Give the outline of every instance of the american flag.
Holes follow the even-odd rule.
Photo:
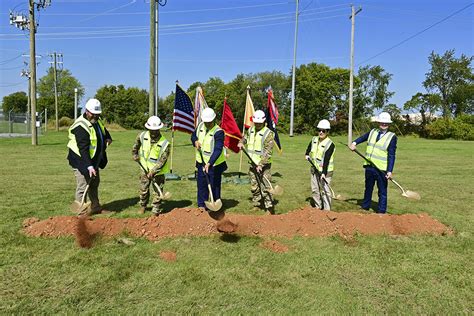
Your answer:
[[[173,130],[177,130],[188,133],[193,133],[194,129],[194,112],[192,103],[190,98],[182,88],[176,83],[175,104],[173,115]]]

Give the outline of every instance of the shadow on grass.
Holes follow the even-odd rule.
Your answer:
[[[225,233],[219,236],[220,240],[224,241],[222,242],[232,243],[236,243],[242,238],[238,235]]]
[[[234,207],[238,205],[239,203],[239,201],[234,199],[222,199],[223,207],[224,208],[226,209]]]
[[[137,197],[132,197],[134,198],[130,198],[119,200],[113,201],[105,204],[102,206],[104,209],[116,212],[120,212],[126,209],[131,206],[137,205],[138,201],[139,203],[139,198]]]
[[[162,213],[167,213],[171,211],[175,208],[183,208],[192,205],[192,201],[190,200],[172,200],[170,201],[166,201],[162,202]]]

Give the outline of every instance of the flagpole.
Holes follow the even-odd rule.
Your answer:
[[[245,139],[245,120],[247,116],[247,99],[246,101],[244,113],[244,116],[242,132],[242,135]],[[239,172],[239,177],[240,179],[242,167],[243,153],[244,152],[240,151],[240,155]],[[250,87],[248,84],[247,89],[247,97],[248,97],[250,89]]]
[[[171,145],[170,162],[170,172],[172,175],[173,171],[173,159],[174,143],[174,130],[172,130],[172,138]]]

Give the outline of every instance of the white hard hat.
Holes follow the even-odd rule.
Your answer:
[[[318,129],[322,129],[329,130],[330,128],[330,122],[328,120],[324,119],[322,120],[320,120],[317,126]]]
[[[261,110],[257,110],[252,117],[252,121],[255,123],[264,123],[265,121],[265,113]]]
[[[92,98],[87,101],[85,106],[86,110],[93,114],[101,114],[102,110],[101,108],[101,104],[99,100]]]
[[[164,125],[159,117],[155,116],[150,116],[145,124],[145,127],[150,130],[158,130],[162,128],[163,128]]]
[[[389,113],[387,112],[381,112],[377,118],[377,122],[382,123],[392,123],[391,117]]]
[[[209,108],[205,108],[202,112],[201,117],[202,121],[206,123],[208,122],[212,122],[215,119],[216,115],[213,109]]]

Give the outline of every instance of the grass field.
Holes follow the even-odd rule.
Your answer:
[[[422,201],[411,201],[402,197],[393,185],[389,191],[389,213],[396,214],[425,212],[456,230],[453,236],[368,237],[357,235],[354,243],[348,243],[339,237],[278,239],[291,249],[286,253],[275,253],[260,247],[261,238],[242,237],[235,242],[226,242],[218,237],[165,239],[155,243],[137,238],[135,246],[124,246],[111,239],[101,239],[89,250],[79,249],[71,238],[50,239],[26,237],[20,231],[23,219],[34,216],[44,219],[51,216],[70,215],[68,209],[74,195],[75,181],[66,159],[67,132],[50,132],[39,138],[40,147],[32,147],[28,138],[0,139],[0,281],[0,314],[50,314],[54,313],[123,314],[163,313],[288,314],[342,313],[371,314],[474,314],[473,263],[473,164],[474,142],[466,142],[400,138],[394,175],[405,188],[421,193]],[[109,165],[101,174],[100,198],[106,209],[121,211],[113,217],[137,217],[138,187],[138,168],[131,159],[131,147],[137,132],[112,132],[114,142],[108,151]],[[282,136],[283,155],[275,155],[273,167],[274,179],[286,190],[276,207],[276,213],[283,213],[307,204],[306,199],[310,194],[308,167],[304,159],[304,152],[311,135],[291,137]],[[361,159],[339,144],[336,153],[333,186],[335,191],[348,197],[350,201],[333,203],[336,211],[355,210],[363,194],[363,172]],[[250,213],[249,186],[226,183],[222,187],[224,204],[228,212]],[[183,175],[190,174],[194,171],[193,152],[187,135],[178,132],[175,138],[174,172]],[[168,181],[166,187],[174,196],[165,208],[196,206],[195,181]],[[163,249],[177,252],[177,262],[164,262],[158,255]],[[239,156],[231,155],[228,173],[238,172]]]

